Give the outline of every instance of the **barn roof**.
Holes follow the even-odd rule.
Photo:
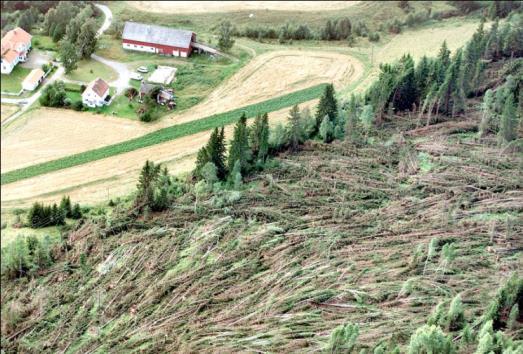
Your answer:
[[[132,40],[137,41],[155,44],[165,45],[182,48],[189,48],[193,32],[185,30],[176,29],[153,25],[131,22],[126,22],[122,35],[122,39]]]
[[[28,76],[24,79],[23,83],[26,84],[34,84],[40,81],[45,74],[43,70],[39,68],[35,69],[33,69]]]

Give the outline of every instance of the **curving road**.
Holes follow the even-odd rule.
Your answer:
[[[59,64],[57,71],[48,79],[47,79],[39,90],[31,96],[27,98],[1,98],[0,102],[20,105],[21,109],[10,117],[1,122],[1,126],[5,126],[13,121],[28,110],[40,97],[45,87],[51,83],[59,79],[63,79],[63,76],[66,70]],[[117,95],[122,93],[128,85],[131,72],[125,64],[106,59],[92,53],[91,58],[104,64],[110,67],[118,73],[118,79],[110,82],[110,85],[116,88],[116,93]],[[104,5],[96,4],[94,5],[104,13],[104,22],[97,33],[97,37],[101,36],[110,26],[113,18],[112,13],[108,7]]]

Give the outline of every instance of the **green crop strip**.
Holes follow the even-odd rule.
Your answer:
[[[137,138],[61,158],[15,170],[1,174],[1,185],[6,184],[48,173],[98,160],[176,139],[232,123],[238,120],[241,114],[245,113],[249,119],[259,113],[272,112],[317,98],[321,95],[326,84],[320,84],[308,88],[230,111],[209,116],[201,119],[164,128]]]

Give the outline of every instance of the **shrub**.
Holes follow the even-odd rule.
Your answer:
[[[370,33],[368,39],[369,37],[369,41],[374,42],[379,42],[380,38],[380,35],[376,32],[372,32],[374,33]]]
[[[80,100],[73,102],[72,106],[75,111],[82,111],[84,107],[82,101]]]
[[[150,112],[146,111],[139,115],[139,119],[144,122],[151,122],[152,120],[152,116]]]
[[[40,269],[44,269],[53,263],[52,251],[52,243],[50,237],[46,235],[44,238],[40,239],[35,236],[19,236],[2,249],[1,266],[2,275],[11,279],[27,275],[33,274]]]
[[[40,98],[39,97],[39,101],[42,106],[57,107],[63,107],[66,103],[66,95],[64,83],[61,81],[57,81],[52,83],[45,87]]]
[[[453,331],[459,330],[463,327],[465,320],[462,302],[461,300],[461,296],[458,294],[452,301],[450,305],[449,311],[447,317],[449,331]]]

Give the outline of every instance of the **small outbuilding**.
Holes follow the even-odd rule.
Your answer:
[[[22,88],[27,91],[34,91],[39,85],[43,80],[45,76],[45,74],[43,70],[39,68],[32,70],[22,83]]]
[[[90,83],[86,88],[82,94],[82,103],[87,106],[91,108],[100,107],[108,104],[109,99],[110,101],[109,90],[109,84],[100,78],[97,78]]]
[[[166,85],[169,85],[175,78],[176,73],[177,69],[175,67],[163,66],[158,66],[158,67],[150,76],[147,81],[154,83]]]

